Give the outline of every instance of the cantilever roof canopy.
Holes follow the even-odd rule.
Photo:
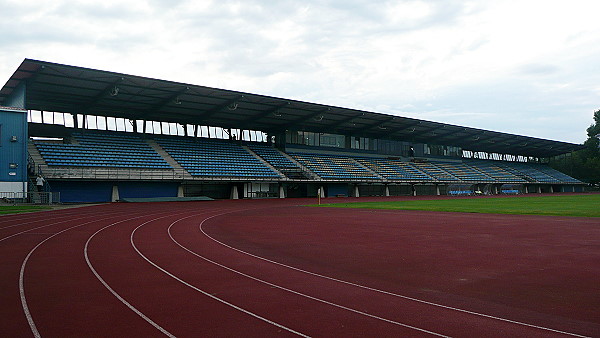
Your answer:
[[[288,130],[299,130],[408,141],[412,142],[459,146],[467,150],[491,152],[540,157],[549,157],[580,149],[580,145],[422,120],[326,105],[161,80],[34,60],[25,59],[0,91],[0,106],[7,104],[21,85],[26,84],[25,109],[85,114],[145,120],[171,122],[265,131],[273,134]]]

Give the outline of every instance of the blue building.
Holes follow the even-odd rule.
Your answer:
[[[27,168],[27,143],[28,139],[27,118],[27,112],[21,109],[0,107],[0,193],[27,192],[27,187],[28,175]]]

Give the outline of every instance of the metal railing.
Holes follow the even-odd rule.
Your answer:
[[[115,168],[77,168],[73,167],[65,168],[52,168],[48,167],[43,170],[45,179],[87,179],[110,180],[178,180],[190,178],[190,175],[184,170],[179,169],[167,170],[139,169]]]
[[[198,176],[192,175],[184,169],[146,169],[124,168],[99,168],[69,167],[61,168],[44,166],[43,171],[43,177],[47,180],[83,179],[106,180],[175,180],[179,181],[184,180],[221,181],[284,181],[289,180],[279,177],[242,177]]]
[[[10,204],[14,205],[19,204],[43,204],[47,205],[52,204],[57,204],[61,203],[60,198],[60,192],[0,192],[0,203]]]

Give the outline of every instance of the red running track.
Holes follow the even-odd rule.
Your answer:
[[[302,207],[310,200],[275,200],[112,204],[90,207],[0,217],[0,332],[6,337],[183,336],[480,336],[493,337],[600,336],[600,221],[596,218],[495,215],[406,211],[376,211]]]

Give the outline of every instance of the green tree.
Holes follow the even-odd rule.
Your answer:
[[[586,146],[586,150],[589,150],[589,155],[595,157],[599,157],[600,155],[599,141],[600,133],[600,109],[594,113],[594,117],[595,123],[591,125],[591,126],[587,128],[587,132],[588,138],[584,144]]]
[[[556,169],[582,181],[596,184],[600,184],[600,149],[599,145],[600,129],[600,110],[594,111],[594,123],[586,129],[588,138],[584,143],[585,148],[569,155],[566,158],[554,159],[550,161],[550,165]]]
[[[585,148],[570,154],[556,158],[550,160],[550,166],[571,176],[581,181],[596,184],[600,184],[600,110],[594,111],[594,123],[587,128],[587,139],[583,144]]]

